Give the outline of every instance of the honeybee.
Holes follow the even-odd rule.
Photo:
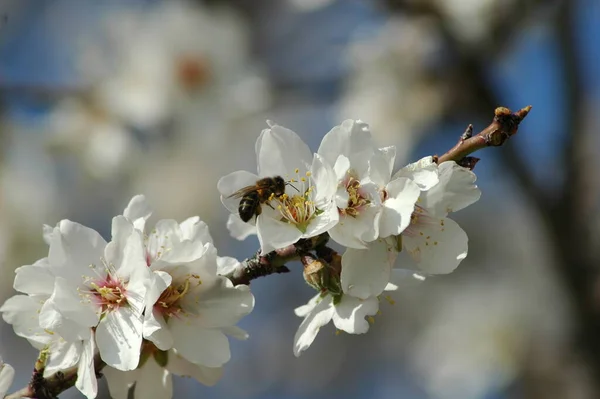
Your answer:
[[[230,195],[228,198],[235,197],[241,197],[238,209],[239,215],[244,222],[248,222],[253,217],[261,214],[261,204],[266,203],[275,196],[279,196],[285,194],[285,187],[287,184],[283,178],[279,176],[269,177],[260,179],[253,185],[244,187]]]

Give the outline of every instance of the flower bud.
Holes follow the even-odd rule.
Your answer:
[[[331,257],[332,261],[329,263],[322,258],[315,258],[310,255],[306,255],[302,256],[301,260],[304,267],[303,275],[306,282],[315,289],[324,293],[327,292],[334,296],[342,294],[342,290],[340,281],[341,267],[341,256],[335,252]]]

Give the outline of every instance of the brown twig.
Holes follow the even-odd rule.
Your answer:
[[[476,135],[472,137],[472,125],[462,134],[457,144],[443,155],[437,158],[438,163],[449,161],[454,161],[460,164],[465,158],[470,158],[468,163],[474,165],[479,159],[467,156],[480,149],[491,146],[501,146],[512,136],[517,133],[519,124],[527,115],[532,107],[528,106],[513,113],[507,108],[503,107],[496,108],[494,118],[491,124]]]
[[[63,371],[59,371],[47,378],[43,378],[47,353],[42,350],[35,365],[31,381],[27,386],[11,394],[4,397],[4,399],[19,399],[24,398],[49,399],[53,399],[57,398],[59,394],[74,386],[77,379],[78,366],[72,367]],[[104,368],[105,364],[101,359],[98,353],[94,358],[95,369],[97,376],[101,376],[100,371]]]
[[[301,256],[312,250],[327,244],[329,237],[327,232],[318,236],[307,239],[300,240],[296,243],[280,249],[261,255],[259,251],[253,256],[242,262],[238,268],[226,276],[232,281],[234,285],[245,284],[249,284],[254,279],[277,273],[286,273],[290,271],[285,265],[285,263],[301,259]]]

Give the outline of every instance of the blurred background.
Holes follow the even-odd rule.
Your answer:
[[[293,336],[300,321],[292,312],[314,294],[302,281],[300,264],[290,265],[292,272],[252,282],[257,309],[240,324],[252,335],[248,342],[232,342],[232,360],[226,365],[224,378],[212,389],[176,376],[174,397],[233,398],[408,398],[413,399],[600,398],[600,211],[598,152],[600,148],[600,2],[592,0],[239,0],[186,1],[0,0],[0,303],[12,295],[13,270],[47,255],[41,227],[67,217],[109,235],[111,217],[120,214],[133,194],[144,193],[154,207],[154,220],[198,215],[209,224],[220,254],[245,258],[259,247],[255,237],[240,243],[230,238],[225,227],[227,211],[221,206],[215,184],[221,176],[238,169],[255,170],[254,143],[268,118],[294,130],[316,151],[322,135],[345,118],[366,120],[380,144],[398,146],[398,165],[449,149],[470,122],[478,132],[490,123],[495,106],[534,107],[517,134],[504,148],[481,150],[476,171],[483,196],[479,202],[454,216],[470,236],[470,255],[454,273],[402,288],[393,305],[384,301],[368,335],[337,335],[331,325],[321,331],[312,347],[297,360],[292,353]],[[37,353],[0,321],[0,354],[18,370],[14,389],[26,384]],[[72,388],[60,397],[82,397]],[[108,397],[104,381],[100,397]]]

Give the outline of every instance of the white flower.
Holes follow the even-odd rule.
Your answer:
[[[223,204],[234,214],[238,213],[240,198],[231,198],[230,195],[247,186],[255,185],[259,178],[280,176],[290,184],[286,186],[285,195],[273,196],[271,200],[261,206],[262,212],[256,218],[257,233],[263,254],[294,243],[300,239],[312,237],[327,231],[337,223],[339,218],[337,208],[334,202],[334,197],[337,187],[335,173],[329,164],[318,154],[313,155],[306,144],[293,131],[271,123],[270,129],[264,129],[256,143],[256,150],[258,162],[258,175],[244,171],[237,171],[221,178],[217,184]]]
[[[368,243],[378,238],[399,234],[408,224],[420,191],[418,185],[408,178],[402,177],[390,181],[396,153],[395,147],[376,149],[367,125],[362,121],[346,120],[339,126],[334,127],[323,139],[318,152],[325,160],[333,166],[337,180],[336,204],[340,215],[340,221],[329,232],[332,238],[341,244],[351,248],[366,249]]]
[[[411,256],[418,266],[419,270],[432,274],[451,273],[467,255],[468,249],[468,237],[456,222],[446,217],[448,213],[460,210],[477,201],[481,197],[481,192],[475,184],[476,177],[473,172],[452,162],[445,162],[439,165],[439,182],[421,193],[409,226],[401,235],[402,246]],[[411,164],[398,172],[397,176],[408,176],[418,181],[430,173],[430,165],[424,164]]]
[[[320,329],[332,321],[337,329],[352,334],[365,334],[369,329],[369,322],[365,318],[376,315],[379,309],[379,297],[373,296],[361,299],[345,292],[337,297],[327,293],[320,293],[315,296],[306,304],[295,309],[295,315],[304,318],[297,331],[294,338],[294,353],[297,357],[311,345]],[[399,281],[386,284],[384,291],[394,291],[398,289],[396,282],[409,279],[416,281],[420,280],[420,276],[404,274],[406,275],[397,275]]]
[[[172,350],[166,353],[166,365],[161,365],[159,360],[153,356],[148,357],[136,370],[124,372],[108,367],[103,370],[103,373],[106,378],[111,396],[114,399],[128,398],[128,394],[131,387],[135,384],[134,397],[139,398],[171,398],[173,393],[172,390],[172,374],[191,377],[203,384],[209,386],[215,385],[222,375],[222,368],[211,368],[195,365],[176,353]]]
[[[335,326],[339,329],[352,334],[359,334],[366,333],[369,328],[369,324],[364,317],[376,315],[379,306],[377,297],[370,297],[364,300],[348,295],[341,295],[338,304],[332,295],[327,294],[324,296],[319,293],[306,304],[295,309],[295,314],[300,317],[304,318],[297,331],[294,338],[294,355],[298,356],[311,345],[321,327],[333,320]]]
[[[146,7],[119,7],[118,13],[107,14],[105,21],[103,41],[89,40],[83,48],[82,72],[99,82],[94,88],[93,95],[106,110],[128,124],[140,128],[145,132],[158,132],[160,125],[179,113],[192,110],[210,117],[215,110],[236,116],[261,109],[268,101],[268,92],[262,79],[249,73],[247,30],[243,20],[228,8],[210,8],[186,2],[175,1],[160,3]],[[251,95],[252,101],[241,101],[241,95]],[[94,74],[90,74],[94,69],[99,70]],[[194,107],[188,108],[192,101]]]
[[[3,362],[2,358],[0,356],[0,398],[4,397],[7,393],[13,381],[15,372],[12,366]]]
[[[229,343],[225,334],[244,339],[248,335],[234,325],[243,317],[250,313],[254,305],[254,299],[247,286],[241,285],[234,287],[230,280],[217,274],[220,262],[222,268],[235,268],[239,263],[232,258],[218,258],[207,225],[197,217],[191,217],[180,224],[173,220],[160,220],[145,239],[145,260],[153,275],[153,283],[147,293],[143,335],[162,351],[173,349],[192,364],[213,368],[220,367],[230,359]],[[124,212],[126,222],[140,232],[144,231],[146,219],[150,216],[150,209],[144,197],[139,195],[133,198]]]
[[[236,239],[241,241],[246,239],[248,236],[257,234],[256,225],[251,223],[246,223],[242,221],[238,214],[231,213],[228,218],[226,226],[229,231],[231,236]]]
[[[444,43],[431,21],[425,18],[404,18],[395,16],[386,20],[385,24],[373,35],[362,35],[349,46],[349,59],[350,71],[346,78],[340,101],[340,118],[358,117],[369,122],[375,139],[397,145],[398,151],[397,157],[403,162],[407,162],[408,157],[418,139],[432,122],[436,121],[448,101],[448,96],[443,85],[431,77],[431,60],[436,57]]]
[[[43,374],[46,378],[58,371],[78,365],[78,371],[76,386],[81,392],[89,398],[94,398],[97,393],[97,382],[93,359],[95,352],[95,342],[90,328],[83,328],[73,321],[63,319],[63,327],[70,332],[72,339],[68,341],[56,333],[41,327],[39,316],[42,308],[54,290],[54,276],[50,270],[47,258],[39,259],[34,265],[23,266],[17,269],[14,284],[15,289],[28,295],[16,295],[8,299],[0,308],[3,318],[7,323],[12,324],[16,334],[27,339],[38,350],[47,349],[50,355]],[[49,240],[56,230],[46,226],[44,230],[45,238]]]
[[[130,133],[121,121],[103,110],[96,104],[85,103],[76,99],[65,99],[50,114],[48,118],[49,133],[48,144],[60,157],[66,151],[76,157],[83,166],[85,171],[95,178],[106,179],[116,176],[121,172],[139,156],[139,150]]]
[[[337,184],[337,190],[335,199],[340,217],[339,223],[329,231],[330,236],[339,243],[348,247],[359,248],[366,248],[366,243],[375,240],[380,232],[378,226],[381,207],[381,200],[379,188],[370,178],[370,161],[376,150],[372,142],[370,133],[366,124],[360,121],[346,120],[340,125],[335,127],[325,135],[319,148],[318,152],[333,168],[336,174]]]
[[[40,326],[57,333],[69,341],[80,337],[86,329],[95,328],[95,340],[102,360],[110,366],[123,370],[132,370],[138,366],[141,345],[144,303],[147,287],[150,283],[150,275],[146,265],[141,234],[130,225],[122,215],[113,219],[113,239],[108,245],[97,232],[79,224],[66,220],[61,221],[50,238],[50,246],[48,258],[49,267],[55,278],[53,291],[50,297],[43,305],[40,314]],[[79,328],[74,331],[71,327],[75,323]]]

